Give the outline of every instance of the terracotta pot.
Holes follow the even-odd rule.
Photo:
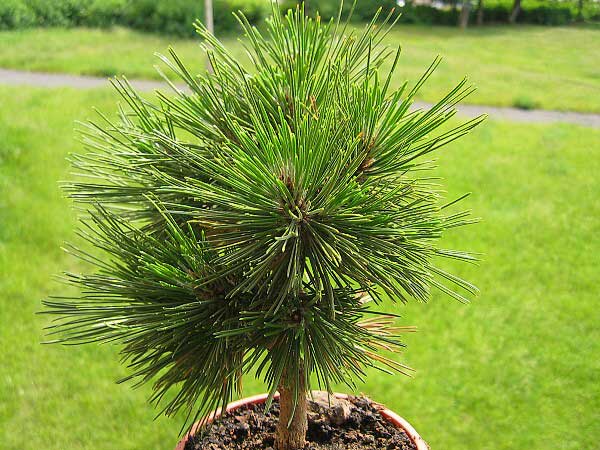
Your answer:
[[[387,420],[403,430],[413,442],[418,450],[429,450],[429,446],[420,436],[414,428],[403,418],[392,411],[387,409],[384,409],[379,412]],[[268,396],[267,393],[255,396],[246,398],[228,404],[226,411],[229,412],[248,404],[258,404],[265,403]],[[185,444],[188,438],[196,434],[202,424],[209,423],[221,414],[219,412],[215,412],[208,418],[193,425],[191,429],[180,441],[174,450],[184,450]],[[335,393],[336,398],[345,399],[349,397],[345,394],[341,394]]]

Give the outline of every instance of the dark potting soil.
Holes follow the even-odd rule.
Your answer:
[[[305,450],[370,450],[374,449],[395,450],[416,450],[415,446],[403,430],[399,429],[382,417],[375,403],[364,397],[350,397],[343,408],[339,406],[331,408],[328,404],[310,402],[309,425]],[[264,405],[248,405],[226,414],[217,422],[210,424],[203,433],[189,438],[185,446],[185,450],[273,450],[275,433],[279,411],[279,405],[276,400],[265,415]],[[344,409],[340,414],[340,409]]]

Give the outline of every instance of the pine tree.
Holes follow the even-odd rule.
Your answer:
[[[415,85],[391,89],[401,54],[382,42],[394,22],[392,13],[383,22],[377,17],[359,34],[339,18],[328,23],[306,17],[299,8],[282,16],[276,7],[263,33],[239,16],[253,68],[246,68],[200,23],[195,24],[214,71],[193,75],[173,51],[162,59],[174,76],[186,84],[185,90],[169,80],[174,93],[157,92],[152,100],[137,93],[124,78],[113,82],[124,103],[114,121],[105,115],[81,128],[82,141],[88,152],[71,157],[74,169],[84,177],[65,185],[66,193],[87,212],[81,219],[80,235],[99,251],[90,252],[70,246],[68,250],[96,268],[88,274],[67,273],[64,279],[82,289],[76,297],[49,298],[46,312],[58,316],[49,329],[59,343],[119,342],[131,373],[126,379],[154,383],[152,399],[168,415],[185,409],[188,423],[229,402],[240,391],[242,377],[250,372],[263,379],[270,393],[267,408],[279,390],[281,409],[277,448],[299,450],[305,442],[307,393],[316,386],[331,392],[333,384],[363,379],[367,367],[408,374],[410,368],[378,352],[402,348],[401,333],[410,329],[395,326],[396,316],[376,311],[383,299],[427,301],[433,287],[463,302],[477,288],[440,268],[436,263],[445,258],[473,261],[471,253],[439,247],[439,239],[445,231],[474,222],[466,211],[452,211],[457,200],[444,203],[440,188],[426,171],[434,166],[429,156],[470,131],[483,117],[452,127],[456,104],[473,90],[464,80],[426,112],[410,110],[416,94],[440,62],[437,58]],[[392,70],[384,73],[381,66],[390,60]]]

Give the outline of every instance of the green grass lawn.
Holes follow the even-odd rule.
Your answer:
[[[600,28],[560,27],[508,26],[472,28],[465,32],[453,27],[429,27],[398,25],[388,38],[390,43],[403,46],[403,56],[395,83],[399,84],[406,79],[415,81],[438,53],[445,58],[429,86],[422,91],[421,98],[430,102],[436,99],[467,74],[480,89],[467,101],[474,103],[494,105],[593,112],[600,112]],[[81,29],[34,29],[22,31],[0,32],[0,66],[27,70],[59,72],[105,76],[119,74],[141,78],[157,78],[153,66],[157,61],[152,54],[156,51],[165,52],[170,43],[195,70],[203,70],[204,64],[196,40],[181,40],[119,29],[108,31]],[[235,38],[226,36],[225,41],[233,46],[235,53],[243,60],[243,50]]]
[[[409,419],[436,450],[596,449],[600,440],[600,390],[597,379],[600,368],[600,332],[597,312],[600,247],[599,157],[600,131],[567,125],[527,126],[489,121],[469,137],[452,145],[441,157],[439,174],[446,178],[450,196],[469,191],[476,193],[467,201],[483,223],[447,237],[447,244],[485,253],[481,267],[459,266],[450,268],[478,284],[483,294],[468,307],[437,294],[428,305],[414,304],[400,309],[403,324],[419,326],[420,332],[408,338],[409,347],[401,359],[418,370],[414,379],[372,373],[360,390],[385,403]],[[79,148],[73,137],[73,120],[92,116],[91,105],[111,112],[116,99],[109,91],[34,90],[0,88],[0,231],[0,447],[5,450],[172,449],[182,421],[160,418],[153,423],[154,411],[145,402],[149,389],[132,390],[113,381],[127,372],[117,361],[117,348],[109,346],[65,347],[40,345],[47,317],[36,315],[43,297],[66,290],[50,278],[64,269],[77,270],[82,267],[58,248],[64,240],[73,239],[74,214],[55,183],[67,176],[66,154]],[[261,384],[248,379],[246,394],[261,392]]]

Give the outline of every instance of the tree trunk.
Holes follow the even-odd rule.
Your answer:
[[[509,23],[514,24],[516,21],[521,9],[521,0],[514,0],[514,2],[512,10],[509,19]]]
[[[583,0],[578,0],[578,4],[577,21],[579,22],[583,22],[584,18],[583,17]]]
[[[205,16],[205,25],[207,29],[210,33],[214,35],[214,25],[213,4],[213,0],[204,0]],[[209,73],[213,73],[213,68],[207,56],[207,69]]]
[[[462,4],[461,11],[459,18],[459,24],[460,28],[464,29],[466,28],[468,24],[471,6],[470,0],[463,0]]]
[[[298,398],[296,402],[294,385],[296,381],[294,377],[284,376],[278,389],[280,394],[280,413],[276,436],[275,445],[275,450],[300,450],[304,448],[306,439],[306,435],[308,428],[308,404],[306,386],[303,372],[300,376],[300,384],[297,388]],[[294,403],[297,404],[294,411]]]
[[[214,24],[213,5],[213,1],[211,0],[204,0],[205,16],[205,25],[208,30],[212,34],[214,34]]]
[[[477,25],[479,26],[483,25],[484,13],[484,0],[480,0],[478,1],[477,18]]]

